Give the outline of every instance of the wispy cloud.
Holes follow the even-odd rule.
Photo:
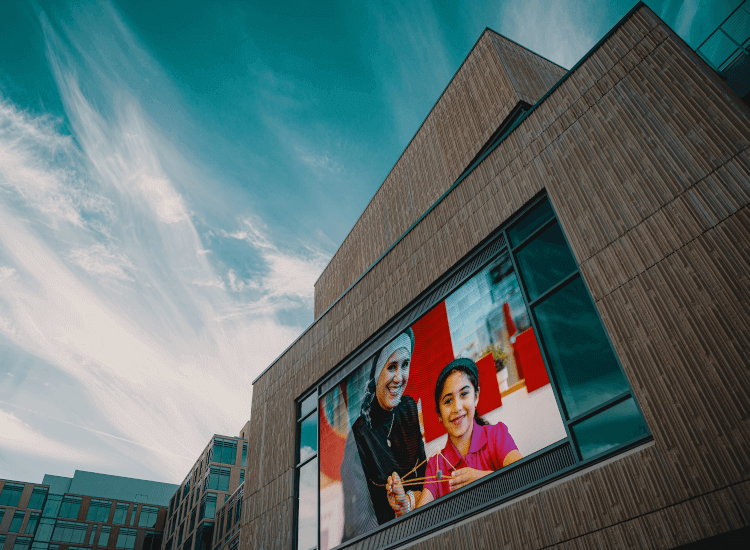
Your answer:
[[[128,82],[113,78],[112,63],[123,64],[131,57],[149,71],[148,78],[167,86],[169,81],[113,10],[106,10],[97,24],[118,35],[128,52],[112,52],[108,59],[81,54],[91,37],[43,23],[51,69],[55,73],[72,136],[63,135],[56,120],[32,115],[0,97],[0,344],[8,354],[0,389],[8,404],[17,407],[40,390],[41,381],[66,380],[82,398],[73,411],[64,391],[51,391],[31,410],[0,411],[0,446],[13,457],[32,455],[42,460],[56,454],[81,464],[106,464],[117,473],[179,481],[213,432],[235,433],[250,416],[251,381],[306,325],[312,310],[312,288],[328,257],[309,244],[278,244],[258,216],[245,212],[227,227],[206,227],[183,184],[206,172],[155,126]],[[98,438],[87,453],[79,452],[43,416],[53,416]],[[220,248],[218,241],[236,242],[230,253]]]
[[[104,244],[96,244],[86,248],[81,248],[73,250],[70,254],[70,259],[91,275],[103,276],[121,280],[134,281],[133,277],[127,273],[135,269],[133,265],[125,255],[109,249]]]
[[[317,155],[305,154],[300,156],[300,160],[313,168],[325,170],[334,174],[340,174],[342,170],[342,167],[339,163],[332,159],[327,155]]]
[[[0,447],[19,454],[29,456],[40,456],[61,461],[74,463],[76,468],[101,466],[103,461],[96,456],[83,452],[74,445],[66,444],[51,439],[24,422],[12,413],[0,409]]]

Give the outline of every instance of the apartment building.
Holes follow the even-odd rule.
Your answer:
[[[46,475],[40,484],[0,479],[0,550],[91,550],[95,549],[156,550],[161,548],[168,501],[177,486],[171,484],[75,470],[74,477]]]

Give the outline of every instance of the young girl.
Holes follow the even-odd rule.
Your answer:
[[[472,360],[463,358],[454,360],[443,369],[436,383],[435,394],[438,415],[449,436],[449,440],[442,452],[430,458],[427,465],[425,476],[436,481],[426,482],[419,498],[412,502],[405,492],[398,475],[389,477],[387,489],[389,502],[398,516],[414,508],[421,506],[454,490],[462,487],[522,458],[505,424],[489,425],[475,413],[479,397],[478,368]]]

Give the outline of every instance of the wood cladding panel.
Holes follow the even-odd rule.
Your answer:
[[[607,465],[599,471],[546,489],[517,510],[541,509],[545,522],[528,525],[528,516],[519,512],[494,512],[475,521],[484,527],[454,529],[446,540],[453,540],[459,532],[473,541],[498,540],[498,547],[579,547],[626,546],[653,548],[695,540],[707,532],[694,527],[713,510],[729,510],[732,502],[748,503],[750,440],[747,358],[750,334],[750,223],[749,219],[750,127],[747,111],[691,51],[646,8],[641,8],[540,105],[524,122],[288,350],[253,386],[250,461],[259,466],[248,472],[246,485],[247,517],[258,548],[289,548],[290,543],[265,532],[272,515],[286,526],[292,517],[295,420],[294,399],[316,382],[540,190],[547,190],[653,434],[657,445]],[[355,231],[363,231],[353,242],[364,251],[356,269],[366,269],[367,257],[387,242],[383,220],[384,198],[408,191],[413,202],[387,214],[397,228],[436,198],[431,173],[447,178],[436,122],[428,118],[382,193],[368,205]],[[324,275],[342,286],[349,276],[341,254]],[[718,530],[741,524],[735,519],[717,525]],[[444,544],[431,537],[416,547]]]
[[[315,314],[316,318],[332,303],[398,238],[437,200],[462,173],[471,160],[520,100],[534,104],[566,73],[563,69],[487,30],[480,39],[366,209],[315,285]],[[374,235],[370,233],[376,225],[381,229]],[[504,43],[498,51],[497,39]]]

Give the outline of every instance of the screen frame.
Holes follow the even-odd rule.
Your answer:
[[[336,546],[330,550],[344,549],[391,529],[397,530],[402,523],[419,515],[426,514],[440,506],[450,506],[451,501],[531,464],[559,449],[568,445],[574,457],[574,463],[519,489],[483,503],[477,507],[437,522],[382,547],[395,548],[452,524],[463,520],[550,483],[632,450],[636,447],[648,445],[654,438],[606,327],[597,308],[595,310],[628,389],[614,397],[569,420],[561,395],[556,376],[550,366],[547,350],[541,335],[537,340],[544,364],[567,436],[529,455],[466,486]],[[398,333],[418,320],[501,254],[508,254],[516,274],[530,322],[536,334],[540,335],[532,306],[579,277],[588,296],[595,303],[578,264],[575,270],[532,301],[528,300],[523,278],[514,254],[552,224],[560,219],[546,191],[543,189],[446,271],[307,390],[295,402],[295,412],[306,398],[315,395],[317,400],[316,411],[320,412],[320,399],[367,361]],[[608,408],[631,398],[646,425],[646,433],[587,459],[583,459],[571,427]],[[542,223],[521,241],[512,246],[507,233],[527,214],[544,201],[548,201],[554,216]],[[317,550],[321,550],[320,539],[320,460],[318,460],[318,531]],[[296,533],[297,513],[295,508],[293,522],[294,530],[293,549],[297,547]],[[318,423],[318,447],[316,458],[320,459],[320,417]],[[572,251],[567,235],[562,231],[567,247]]]

